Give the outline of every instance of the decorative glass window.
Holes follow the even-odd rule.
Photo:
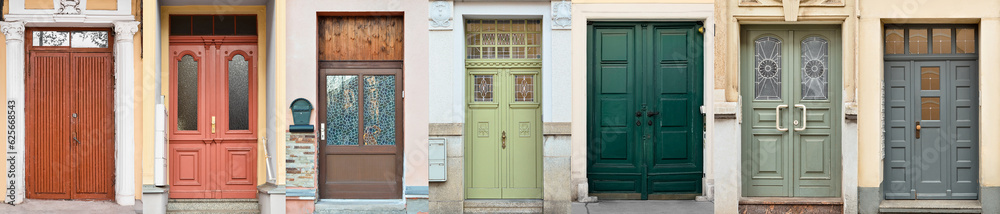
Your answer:
[[[107,31],[35,31],[31,34],[33,35],[32,44],[34,46],[63,47],[68,46],[72,48],[107,48],[109,39]]]
[[[256,15],[171,15],[169,19],[169,31],[170,35],[257,35],[257,19]]]
[[[528,101],[526,102],[534,101],[534,92],[533,75],[515,75],[515,101]]]
[[[198,85],[199,81],[198,66],[198,62],[190,55],[185,55],[178,61],[177,102],[177,110],[178,114],[177,122],[178,130],[198,130],[198,102],[199,90]]]
[[[904,54],[904,34],[902,29],[886,29],[885,38],[885,54]]]
[[[956,28],[956,53],[976,53],[976,30],[973,28]]]
[[[973,26],[937,27],[911,26],[902,25],[904,26],[890,26],[885,29],[885,54],[961,54],[976,53],[977,45],[977,31]],[[903,51],[905,47],[908,51]]]
[[[243,55],[235,55],[228,63],[228,80],[229,124],[229,130],[249,130],[249,63]]]
[[[928,54],[927,46],[928,40],[927,29],[926,28],[922,29],[909,29],[909,54]]]
[[[474,90],[475,90],[474,97],[475,101],[485,102],[489,102],[493,101],[493,75],[474,75],[474,85],[475,83]]]
[[[774,37],[767,36],[759,38],[755,42],[755,48],[754,53],[755,61],[754,65],[755,79],[755,100],[781,100],[781,41]]]
[[[952,53],[952,28],[935,28],[931,30],[932,35],[931,37],[932,53],[937,54],[948,54]]]
[[[327,125],[326,135],[327,145],[359,145],[359,126],[360,116],[358,112],[359,107],[358,96],[358,76],[354,75],[333,75],[327,76],[326,93],[327,104],[326,121]]]
[[[363,95],[364,99],[364,117],[363,122],[365,126],[363,139],[364,145],[395,145],[396,141],[396,134],[395,130],[396,124],[395,76],[389,75],[375,75],[373,76],[364,76],[364,91]]]
[[[467,59],[541,59],[541,49],[542,29],[541,20],[467,20],[466,25],[466,51]]]
[[[921,120],[940,120],[940,97],[921,97]]]
[[[922,67],[920,76],[921,80],[920,86],[921,90],[940,90],[941,81],[940,78],[940,67]]]
[[[827,100],[828,94],[828,41],[823,38],[814,36],[807,38],[801,42],[801,62],[802,66],[801,75],[801,95],[803,100]]]

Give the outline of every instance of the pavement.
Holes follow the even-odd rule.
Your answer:
[[[78,201],[56,200],[36,200],[26,199],[24,203],[15,205],[4,204],[0,203],[0,213],[7,214],[35,213],[48,214],[58,214],[62,213],[81,214],[131,214],[141,212],[142,203],[138,203],[134,206],[121,206],[111,201]]]
[[[572,205],[572,214],[601,214],[605,213],[626,214],[712,214],[714,210],[712,202],[703,202],[691,200],[648,200],[644,201],[638,200],[609,200],[590,203],[584,203],[574,202]]]

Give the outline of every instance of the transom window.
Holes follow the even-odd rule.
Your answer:
[[[885,45],[885,54],[966,54],[977,53],[977,29],[973,26],[887,26],[884,33]]]
[[[170,30],[170,35],[177,35],[181,36],[186,35],[206,36],[211,35],[257,35],[257,19],[256,15],[171,15],[169,20]]]
[[[541,20],[467,20],[465,26],[466,35],[467,59],[541,59],[541,49],[542,29]]]
[[[32,31],[32,46],[49,47],[61,47],[82,48],[107,48],[109,39],[108,40],[109,32],[107,31]]]

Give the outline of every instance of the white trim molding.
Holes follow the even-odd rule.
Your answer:
[[[116,154],[115,161],[116,169],[115,186],[117,203],[124,206],[135,204],[135,191],[134,166],[135,160],[134,143],[134,100],[134,72],[134,44],[133,36],[138,30],[139,21],[125,21],[123,22],[113,22],[115,35],[114,51],[116,82],[115,98]]]
[[[24,162],[24,147],[25,143],[24,136],[24,124],[25,118],[24,101],[25,75],[24,77],[25,65],[24,36],[26,22],[15,21],[13,22],[0,22],[0,31],[6,35],[6,82],[14,84],[6,84],[7,108],[7,114],[6,127],[8,127],[7,140],[7,152],[4,163],[7,163],[7,173],[8,183],[3,185],[7,188],[4,192],[5,203],[16,204],[22,203],[25,195]],[[14,120],[9,120],[11,116],[15,117]],[[13,112],[11,112],[11,106],[13,106]]]

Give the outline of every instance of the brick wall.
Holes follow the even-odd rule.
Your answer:
[[[293,188],[305,188],[316,189],[316,162],[317,158],[316,154],[317,148],[317,143],[315,133],[288,133],[286,139],[287,139],[286,148],[286,186]]]

